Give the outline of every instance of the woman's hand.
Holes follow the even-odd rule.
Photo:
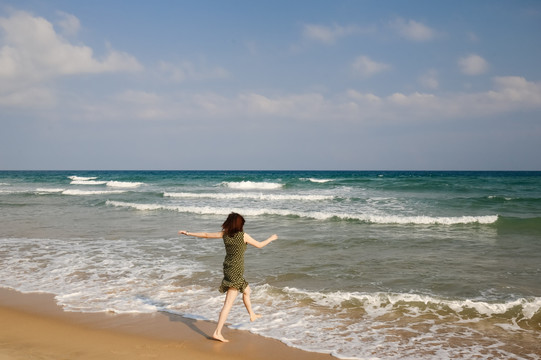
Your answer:
[[[274,234],[270,236],[269,239],[271,241],[277,240],[278,238],[277,234]]]
[[[177,233],[180,235],[184,235],[188,236],[188,232],[183,230],[181,230]]]

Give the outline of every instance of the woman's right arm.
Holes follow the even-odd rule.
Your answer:
[[[182,230],[178,232],[180,236],[181,235],[192,236],[200,238],[214,238],[212,239],[222,238],[223,234],[223,232],[208,233],[206,232],[190,232],[183,230]]]

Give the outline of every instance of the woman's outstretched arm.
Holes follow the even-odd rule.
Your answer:
[[[180,236],[181,235],[192,236],[200,238],[211,238],[215,239],[218,238],[222,238],[223,234],[223,232],[208,233],[206,232],[190,232],[183,230],[182,230],[178,232]]]
[[[269,238],[264,241],[260,242],[254,239],[248,234],[244,233],[244,242],[258,248],[262,248],[269,244],[271,242],[279,238],[276,234],[271,235]]]

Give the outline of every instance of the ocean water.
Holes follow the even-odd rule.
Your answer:
[[[59,171],[15,172],[1,171],[0,176],[0,286],[27,292],[55,293],[57,302],[69,311],[90,312],[143,313],[163,311],[198,319],[216,320],[225,296],[217,292],[222,276],[222,263],[225,253],[222,241],[177,236],[177,230],[217,232],[229,212],[236,211],[246,216],[245,231],[260,241],[277,232],[279,239],[263,249],[247,248],[245,277],[252,286],[254,309],[264,317],[251,324],[239,297],[229,317],[229,326],[283,341],[290,346],[350,359],[541,359],[541,172],[353,172],[265,171]]]

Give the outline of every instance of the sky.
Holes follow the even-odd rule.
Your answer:
[[[541,2],[514,0],[369,1],[365,0],[231,1],[0,0],[0,170],[469,170],[541,170]]]

